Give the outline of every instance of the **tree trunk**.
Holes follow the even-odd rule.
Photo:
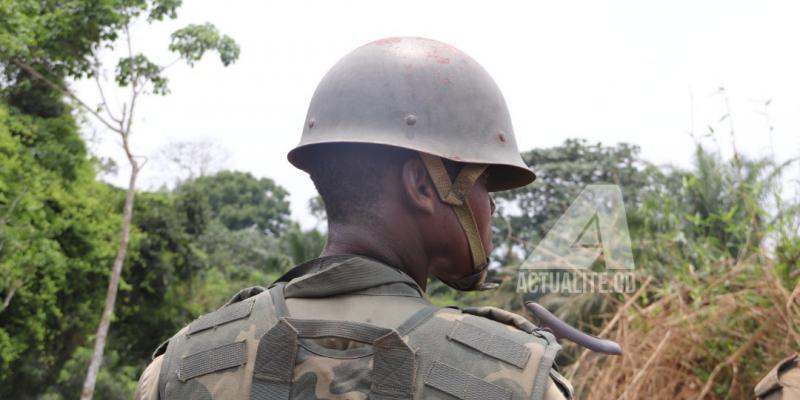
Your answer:
[[[123,218],[119,244],[116,257],[113,264],[108,286],[105,305],[95,337],[95,344],[93,353],[84,383],[81,395],[81,400],[91,400],[94,393],[97,376],[103,361],[104,349],[110,324],[114,309],[120,280],[128,245],[130,225],[132,218],[136,181],[139,170],[138,162],[129,157],[132,168],[123,211]]]

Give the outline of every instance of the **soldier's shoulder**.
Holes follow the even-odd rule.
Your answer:
[[[792,399],[800,397],[800,355],[795,354],[779,362],[758,384],[755,388],[755,393],[758,399],[771,400]]]
[[[426,369],[424,380],[425,385],[451,394],[447,382],[459,380],[472,383],[492,392],[503,398],[530,398],[551,399],[572,398],[572,387],[554,368],[554,359],[560,347],[552,335],[539,329],[521,316],[498,309],[483,307],[479,309],[440,309],[420,328],[416,335],[409,336],[409,342],[418,349],[423,360],[422,367]]]
[[[511,342],[518,344],[534,343],[536,348],[543,351],[549,348],[553,351],[558,351],[560,347],[554,336],[549,331],[543,330],[520,315],[495,307],[479,307],[461,308],[450,307],[439,309],[434,318],[448,322],[446,333],[449,339],[457,341],[466,340],[470,337],[486,339],[485,346],[497,341],[504,343]]]
[[[170,339],[158,346],[153,355],[154,361],[151,365],[159,365],[158,372],[152,371],[147,375],[153,377],[147,381],[157,381],[157,392],[164,397],[169,386],[175,398],[189,398],[188,393],[206,392],[204,384],[221,378],[217,373],[224,370],[228,378],[221,386],[217,384],[216,390],[225,390],[228,395],[224,398],[246,398],[246,388],[238,383],[245,381],[248,372],[246,368],[239,367],[253,361],[259,336],[276,322],[270,292],[261,287],[252,287],[240,291],[218,309],[200,316],[174,334]]]
[[[141,375],[134,394],[134,400],[159,400],[159,383],[158,379],[163,360],[163,356],[160,354],[155,356],[149,365],[145,369]]]

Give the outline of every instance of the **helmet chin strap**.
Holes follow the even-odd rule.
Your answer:
[[[455,280],[448,281],[440,278],[444,283],[460,291],[487,290],[497,288],[497,284],[485,282],[489,260],[483,245],[474,215],[468,201],[468,194],[474,184],[489,165],[483,164],[466,164],[459,173],[455,181],[451,181],[448,173],[440,157],[420,152],[420,156],[434,185],[441,200],[452,208],[467,238],[473,265],[473,270],[471,274]]]

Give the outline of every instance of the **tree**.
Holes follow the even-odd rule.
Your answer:
[[[269,178],[256,178],[250,173],[231,171],[223,171],[214,175],[201,177],[187,181],[177,187],[177,193],[181,196],[193,195],[202,197],[208,205],[211,218],[217,219],[230,230],[239,230],[254,226],[263,231],[277,236],[287,227],[289,216],[288,192]]]
[[[167,185],[181,183],[179,182],[209,175],[222,170],[229,156],[228,151],[212,140],[195,140],[193,141],[181,141],[171,143],[161,148],[156,157],[156,161],[163,164],[163,168],[159,168],[160,174],[164,176],[164,170],[173,171],[173,175],[169,174],[162,178],[162,183]]]
[[[23,112],[20,108],[7,105],[5,96],[0,96],[0,292],[3,305],[0,311],[0,398],[22,398],[42,390],[53,381],[62,364],[84,338],[97,309],[101,306],[102,290],[107,276],[106,267],[114,257],[114,240],[120,220],[116,190],[95,180],[94,162],[90,159],[68,107],[61,105],[65,111],[61,115],[45,116]]]
[[[525,187],[497,194],[498,208],[494,224],[497,239],[495,258],[506,265],[513,259],[516,251],[524,258],[546,234],[585,186],[589,184],[606,183],[620,185],[623,195],[627,210],[633,210],[640,201],[642,188],[648,185],[648,164],[639,159],[639,147],[623,143],[613,146],[604,146],[600,143],[592,144],[580,139],[568,139],[559,147],[536,149],[524,153],[523,158],[537,174],[538,178],[534,183]]]
[[[15,79],[30,77],[43,82],[70,98],[106,128],[118,135],[131,170],[124,207],[117,252],[110,275],[105,304],[95,337],[95,347],[88,370],[81,399],[92,399],[97,375],[101,365],[107,335],[113,312],[128,243],[134,202],[137,177],[147,159],[136,155],[130,147],[130,140],[137,103],[143,94],[165,95],[169,92],[167,79],[164,75],[165,64],[157,64],[141,53],[134,53],[130,28],[133,23],[143,17],[150,23],[168,18],[175,19],[181,0],[147,0],[115,2],[69,1],[62,3],[43,3],[29,0],[21,2],[4,2],[2,9],[4,30],[0,40],[4,48],[2,56],[10,60],[15,69],[9,77]],[[239,47],[230,37],[220,34],[213,25],[207,23],[202,25],[191,25],[173,32],[169,49],[190,66],[199,61],[207,51],[217,51],[223,64],[227,66],[239,57]],[[99,76],[103,66],[97,54],[101,46],[114,47],[120,34],[127,54],[118,60],[115,71],[115,83],[121,87],[129,89],[129,97],[120,110],[115,112],[107,100]],[[101,101],[99,107],[91,107],[63,84],[62,76],[80,77],[86,75],[96,79]],[[81,19],[80,27],[90,32],[75,34],[70,24]]]

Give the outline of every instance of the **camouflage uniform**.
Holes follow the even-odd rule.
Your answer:
[[[796,354],[783,360],[761,380],[755,389],[755,394],[759,400],[796,400],[800,399],[800,357]]]
[[[497,309],[461,310],[433,307],[416,283],[403,272],[374,260],[358,256],[335,256],[316,259],[296,267],[289,275],[296,277],[265,290],[256,288],[240,293],[220,309],[197,319],[160,347],[139,381],[136,399],[352,399],[380,398],[471,399],[570,399],[572,390],[568,382],[552,368],[553,359],[559,347],[552,335],[537,329],[523,318]]]

